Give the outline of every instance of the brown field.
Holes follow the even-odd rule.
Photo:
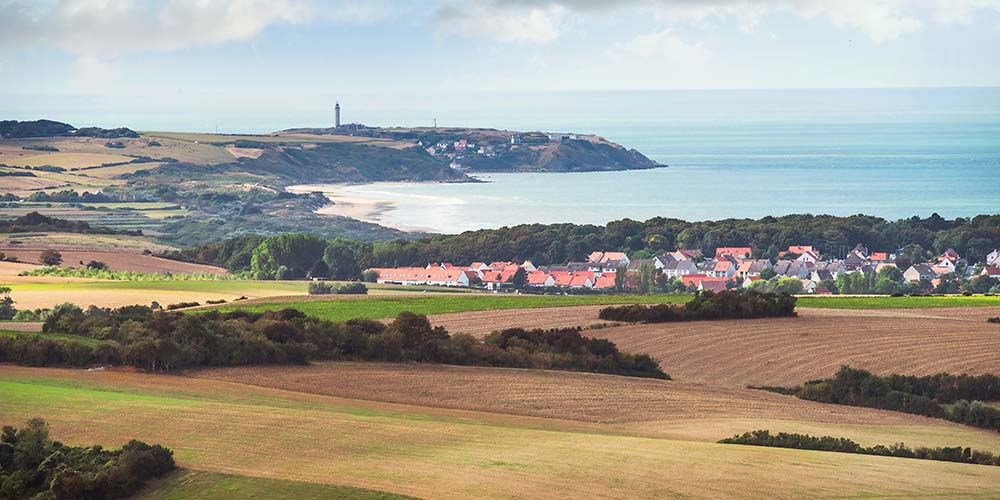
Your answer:
[[[31,233],[0,234],[0,250],[6,253],[22,249],[53,249],[61,251],[93,251],[132,254],[138,254],[146,250],[153,252],[160,252],[174,249],[175,248],[141,237],[122,235],[111,235],[47,232]]]
[[[754,320],[712,321],[667,324],[614,326],[587,330],[585,335],[610,339],[625,351],[651,354],[662,363],[665,371],[676,378],[737,386],[754,385],[795,385],[812,379],[829,377],[844,363],[883,374],[894,373],[924,375],[945,371],[955,373],[1000,373],[1000,327],[984,322],[988,317],[1000,316],[999,307],[949,307],[941,308],[868,310],[798,309],[800,317]],[[468,333],[481,336],[496,330],[513,327],[534,328],[604,325],[597,315],[602,306],[582,306],[544,310],[489,311],[434,315],[431,321],[455,333]]]
[[[23,272],[32,270],[39,266],[33,264],[17,263],[3,261],[5,262],[0,262],[0,277],[5,278],[16,277],[22,272]]]
[[[160,274],[165,272],[183,274],[207,273],[216,274],[228,274],[227,269],[213,266],[183,262],[142,254],[118,252],[59,250],[63,259],[62,267],[81,267],[80,262],[86,263],[92,260],[103,262],[112,270]],[[19,249],[3,249],[5,254],[15,256],[22,262],[40,265],[40,255],[43,249]]]
[[[606,424],[367,401],[189,377],[120,372],[24,368],[0,364],[0,424],[15,423],[43,413],[57,436],[69,444],[96,443],[116,447],[131,437],[172,447],[180,465],[195,470],[346,485],[432,498],[721,498],[942,497],[955,498],[988,497],[1000,488],[1000,468],[894,458],[714,444],[717,432],[766,426],[796,431],[811,426],[869,443],[904,441],[915,445],[972,444],[990,450],[1000,446],[1000,436],[942,422],[918,421],[887,424],[834,423],[814,424],[792,418],[709,421],[676,417],[672,420]],[[563,383],[579,394],[587,394],[571,376]],[[462,390],[463,381],[450,376],[440,380]]]
[[[478,311],[432,315],[428,317],[435,325],[445,327],[450,333],[465,333],[479,336],[483,336],[494,331],[517,327],[551,329],[550,328],[603,326],[613,324],[599,319],[599,311],[608,305],[554,307],[523,310]]]
[[[59,151],[61,152],[55,152],[30,155],[17,159],[9,158],[6,160],[14,160],[7,164],[21,166],[37,166],[48,165],[66,168],[66,169],[96,166],[112,163],[130,162],[132,158],[118,154],[82,153],[70,153]]]
[[[659,360],[667,372],[678,378],[732,385],[796,385],[812,379],[829,377],[843,364],[884,374],[928,375],[944,371],[954,373],[1000,373],[1000,327],[985,322],[985,317],[999,315],[998,308],[983,307],[968,311],[926,309],[919,311],[880,311],[878,315],[854,310],[831,311],[801,310],[798,318],[700,322],[650,325],[631,325],[591,331],[592,335],[610,339],[625,351],[649,353]]]

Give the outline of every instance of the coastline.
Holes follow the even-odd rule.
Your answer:
[[[383,196],[364,195],[350,190],[352,186],[366,186],[379,185],[388,187],[401,186],[411,184],[406,182],[379,182],[362,184],[350,183],[322,184],[312,184],[288,186],[285,190],[292,193],[299,194],[314,192],[321,192],[333,202],[320,208],[314,212],[320,215],[328,215],[345,217],[383,226],[411,233],[434,233],[434,229],[428,228],[402,225],[388,221],[382,216],[396,208],[398,200]]]

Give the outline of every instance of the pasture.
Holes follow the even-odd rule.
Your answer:
[[[765,498],[912,496],[987,497],[1000,488],[1000,468],[893,458],[782,449],[720,445],[700,437],[678,438],[655,436],[661,424],[654,421],[618,425],[370,401],[192,377],[121,372],[23,368],[0,365],[0,423],[12,423],[43,414],[56,434],[69,443],[97,443],[116,447],[131,437],[172,447],[180,466],[197,471],[345,486],[423,497],[446,498],[493,497],[582,498],[661,497],[714,498],[736,495]],[[915,445],[945,441],[994,449],[1000,447],[1000,436],[918,418],[904,425],[865,423],[830,424],[836,431],[865,442],[902,440]],[[798,413],[768,423],[798,430]],[[672,420],[664,426],[703,426],[703,420]],[[749,419],[738,424],[752,428],[766,420]],[[449,384],[463,385],[462,379],[447,377]],[[661,382],[668,391],[674,383]]]

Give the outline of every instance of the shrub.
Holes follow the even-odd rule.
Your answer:
[[[816,437],[804,434],[784,433],[772,434],[766,430],[757,430],[718,441],[723,444],[737,444],[849,453],[957,462],[973,464],[1000,466],[1000,456],[995,456],[991,453],[959,447],[923,448],[910,449],[902,443],[897,443],[890,446],[878,445],[864,447],[849,439],[828,436]]]
[[[795,316],[794,308],[797,299],[787,294],[751,291],[725,291],[716,293],[708,291],[699,293],[692,301],[682,305],[660,304],[652,306],[632,305],[607,307],[600,311],[600,319],[610,321],[655,323],[684,321],[780,317]]]
[[[62,261],[62,255],[57,251],[49,249],[41,252],[39,257],[42,264],[46,266],[58,266]]]
[[[72,447],[50,439],[48,427],[44,420],[36,418],[28,421],[26,426],[20,429],[6,426],[0,434],[0,498],[108,499],[129,497],[141,488],[147,481],[164,475],[175,468],[172,451],[159,445],[150,445],[133,439],[119,450],[106,450],[99,446]]]
[[[308,293],[311,295],[323,295],[330,294],[334,293],[334,288],[331,284],[323,282],[311,282],[308,287]]]
[[[1000,317],[992,317],[985,320],[989,323],[1000,323]]]
[[[168,310],[174,310],[186,308],[195,307],[200,305],[200,303],[192,301],[193,302],[182,302],[173,304],[169,304],[166,308]]]

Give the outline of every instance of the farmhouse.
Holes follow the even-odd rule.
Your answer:
[[[915,264],[902,273],[905,279],[911,282],[918,282],[921,280],[932,280],[937,278],[937,275],[934,271],[931,266],[924,264]]]

